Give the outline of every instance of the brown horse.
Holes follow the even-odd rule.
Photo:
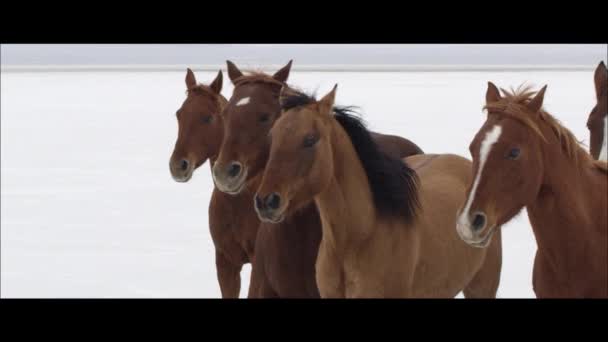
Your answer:
[[[486,97],[487,119],[469,146],[473,159],[474,181],[470,183],[466,202],[461,211],[457,223],[457,230],[465,242],[476,245],[488,240],[499,230],[499,226],[511,220],[522,208],[526,207],[538,248],[534,262],[533,285],[537,297],[608,297],[608,267],[607,166],[605,162],[595,161],[578,143],[573,134],[542,108],[546,85],[536,94],[527,88],[509,92],[502,90],[503,96],[493,83],[489,82]]]
[[[594,79],[597,102],[596,106],[593,108],[588,117],[587,126],[590,132],[590,154],[596,159],[607,161],[608,159],[608,75],[608,71],[603,61],[602,61],[595,70]]]
[[[222,74],[220,70],[214,81],[208,86],[198,84],[192,71],[188,69],[186,77],[187,97],[181,107],[177,112],[178,128],[178,138],[170,162],[170,170],[174,179],[179,182],[186,182],[191,179],[193,172],[208,159],[213,167],[223,138],[223,120],[219,114],[227,104],[227,100],[221,95],[222,83]],[[254,211],[251,207],[251,194],[244,193],[240,196],[231,196],[214,189],[209,206],[209,227],[216,251],[216,262],[217,274],[223,298],[238,298],[240,291],[240,273],[242,266],[253,258],[254,241],[259,221]]]
[[[417,169],[417,173],[405,163],[382,152],[361,120],[343,109],[333,110],[335,89],[318,102],[305,94],[281,96],[283,113],[270,132],[271,143],[269,160],[256,196],[256,209],[261,220],[277,223],[314,199],[322,220],[322,238],[316,263],[316,279],[322,297],[453,297],[463,290],[466,297],[494,297],[498,288],[501,266],[501,248],[499,236],[487,249],[474,248],[463,243],[455,232],[454,221],[458,207],[464,202],[466,185],[470,178],[471,163],[466,159],[452,155],[418,155],[403,159]]]
[[[172,177],[178,182],[186,182],[190,180],[195,170],[209,159],[213,162],[217,156],[223,135],[223,123],[219,114],[228,101],[221,95],[222,83],[221,69],[213,82],[208,86],[197,84],[194,73],[187,68],[186,80],[187,96],[182,105],[176,112],[178,123],[178,136],[169,164]]]
[[[272,76],[259,73],[244,75],[232,62],[227,62],[229,76],[235,86],[233,94],[228,105],[222,114],[225,121],[225,139],[217,162],[214,167],[213,173],[218,187],[229,193],[239,193],[256,189],[268,156],[268,132],[280,114],[279,91],[284,86],[289,74],[291,62]],[[311,203],[288,217],[278,226],[266,223],[260,226],[255,247],[255,260],[252,264],[252,273],[249,297],[285,297],[318,298],[319,294],[315,279],[315,262],[321,235],[321,224],[315,205]],[[394,136],[375,134],[375,139],[390,153],[401,156],[423,153],[416,145],[405,139]],[[249,206],[253,211],[253,194],[249,193]]]

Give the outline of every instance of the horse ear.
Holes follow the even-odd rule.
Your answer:
[[[486,94],[486,102],[487,104],[497,102],[502,98],[498,89],[492,82],[488,82],[488,86]]]
[[[602,60],[595,70],[594,79],[597,99],[599,103],[602,94],[602,91],[606,91],[608,84],[608,70]]]
[[[287,65],[282,68],[273,75],[273,78],[278,81],[283,83],[286,82],[289,76],[290,71],[292,63],[292,60],[290,60]]]
[[[228,75],[233,84],[234,84],[235,80],[240,77],[244,75],[243,74],[238,68],[235,64],[230,61],[227,61],[227,67]]]
[[[187,70],[187,74],[185,79],[186,85],[188,90],[191,89],[196,86],[196,81],[195,76],[191,69],[189,67]]]
[[[535,96],[527,105],[527,107],[531,112],[536,113],[541,109],[543,104],[545,92],[547,88],[546,84]]]
[[[218,94],[220,94],[222,89],[223,81],[223,75],[221,70],[220,70],[217,75],[213,82],[210,85],[211,90]]]
[[[319,109],[322,114],[326,114],[324,113],[330,114],[333,112],[332,109],[334,105],[335,100],[335,96],[337,88],[337,84],[336,84],[331,91],[322,98],[318,103],[319,105]]]

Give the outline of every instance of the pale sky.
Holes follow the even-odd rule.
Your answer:
[[[62,44],[51,45],[47,44],[35,45],[25,44],[1,44],[1,65],[74,65],[176,64],[191,65],[224,65],[227,58],[237,63],[243,63],[263,65],[268,64],[285,64],[290,58],[300,65],[332,64],[339,65],[357,64],[446,65],[525,65],[597,65],[600,60],[606,60],[608,45],[604,44],[585,45],[581,44],[562,45],[546,44],[513,45],[507,44],[454,45],[444,44],[379,44],[375,45],[331,44],[283,44],[145,44],[70,45]]]

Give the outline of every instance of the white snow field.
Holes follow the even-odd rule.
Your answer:
[[[216,298],[221,296],[215,272],[214,251],[208,228],[208,204],[213,185],[208,164],[202,166],[188,184],[175,183],[169,174],[168,162],[177,134],[176,111],[185,97],[184,71],[180,72],[111,72],[37,73],[5,72],[1,74],[1,297],[95,297],[110,298],[143,297],[163,298],[190,297]],[[390,73],[293,72],[289,83],[322,95],[338,82],[337,104],[359,106],[371,129],[408,137],[429,153],[455,153],[471,158],[467,147],[486,117],[482,111],[487,81],[491,80],[501,87],[516,86],[527,80],[538,87],[549,84],[545,99],[545,107],[575,133],[578,139],[588,144],[587,116],[595,101],[592,72],[584,72],[424,72]],[[522,214],[503,228],[504,255],[499,298],[534,297],[531,283],[532,267],[536,246],[526,213]],[[243,269],[241,297],[247,296],[250,266]],[[206,84],[215,76],[215,72],[198,72],[197,79]],[[233,87],[224,73],[224,95],[230,96]]]

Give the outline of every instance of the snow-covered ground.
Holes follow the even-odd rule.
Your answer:
[[[168,162],[177,134],[175,112],[185,97],[184,72],[150,73],[141,72],[69,73],[4,73],[1,79],[1,297],[220,297],[215,273],[214,250],[207,225],[207,211],[212,185],[208,164],[201,167],[188,184],[178,184],[170,177]],[[549,83],[545,100],[546,108],[572,130],[579,139],[588,144],[587,115],[595,102],[592,70],[585,72],[518,72],[363,73],[293,72],[290,83],[323,95],[338,82],[337,104],[359,106],[372,129],[410,138],[430,153],[454,153],[469,157],[468,145],[485,118],[481,110],[488,79],[503,87],[516,86],[526,80],[540,86]],[[499,297],[534,297],[531,282],[532,262],[536,248],[527,217],[524,213],[504,227],[504,258]],[[243,270],[242,297],[246,296],[250,266]],[[198,81],[209,82],[216,73],[197,73]],[[233,88],[225,75],[224,93],[228,98]]]

